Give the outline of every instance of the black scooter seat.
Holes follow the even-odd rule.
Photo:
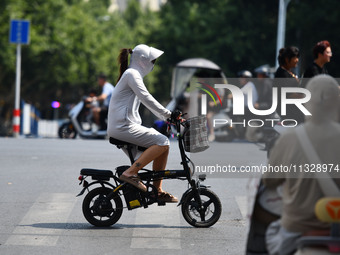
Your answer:
[[[100,180],[109,180],[112,176],[113,178],[113,172],[110,170],[102,170],[96,169],[82,168],[80,172],[81,175],[90,176],[93,178],[91,179]]]
[[[134,146],[136,145],[127,142],[116,139],[117,138],[110,137],[109,140],[110,143],[117,146],[119,149],[125,146]],[[145,151],[147,148],[139,146],[138,145],[138,150],[143,151]]]

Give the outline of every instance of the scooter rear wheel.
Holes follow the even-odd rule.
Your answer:
[[[122,214],[123,208],[122,200],[119,195],[117,195],[110,199],[108,197],[109,194],[112,193],[112,189],[103,187],[99,187],[101,188],[96,188],[90,191],[85,197],[83,201],[82,208],[84,216],[88,222],[95,226],[100,227],[105,227],[110,226],[116,223],[120,218]]]
[[[220,201],[217,195],[213,192],[205,188],[199,189],[199,194],[202,202],[202,206],[200,209],[197,200],[196,202],[194,191],[189,192],[185,198],[182,204],[182,213],[185,220],[191,225],[195,227],[209,227],[213,225],[217,222],[220,217],[222,210],[222,206]]]

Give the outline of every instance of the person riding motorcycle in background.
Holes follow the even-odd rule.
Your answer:
[[[104,74],[99,74],[97,79],[98,83],[99,86],[102,87],[102,91],[101,95],[92,97],[88,97],[85,101],[86,102],[93,102],[97,101],[102,102],[102,106],[96,106],[92,108],[93,118],[95,122],[99,127],[99,130],[106,130],[107,128],[106,119],[107,119],[109,103],[111,98],[112,93],[114,89],[113,85],[107,81],[107,76]]]

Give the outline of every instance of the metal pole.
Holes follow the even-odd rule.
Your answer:
[[[17,44],[17,48],[16,59],[17,57],[16,66],[16,81],[15,100],[15,105],[13,113],[13,133],[14,137],[19,137],[20,129],[20,87],[21,67],[21,44],[19,43]]]
[[[286,16],[287,6],[291,0],[279,0],[279,14],[278,19],[277,38],[276,57],[275,61],[275,65],[276,69],[278,68],[279,64],[277,60],[278,59],[279,51],[280,49],[284,47],[285,39],[285,34]]]

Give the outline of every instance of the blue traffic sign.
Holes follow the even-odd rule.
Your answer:
[[[21,44],[29,44],[29,36],[30,22],[26,20],[11,20],[10,27],[10,43]]]

